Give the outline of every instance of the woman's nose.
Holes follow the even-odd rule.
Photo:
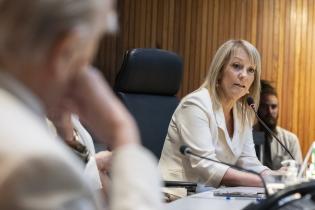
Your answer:
[[[239,74],[240,78],[244,78],[248,76],[248,74],[246,68],[244,68],[240,70]]]

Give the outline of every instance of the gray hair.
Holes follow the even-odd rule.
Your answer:
[[[3,56],[9,56],[20,59],[24,58],[29,59],[35,59],[43,54],[45,54],[58,38],[71,30],[84,28],[88,33],[97,29],[96,22],[96,15],[101,8],[104,10],[105,4],[105,0],[0,0],[0,58]]]
[[[254,81],[249,90],[249,94],[254,100],[257,108],[258,107],[260,96],[260,84],[261,66],[261,62],[260,55],[257,49],[253,45],[248,42],[244,40],[230,40],[221,45],[221,47],[217,51],[213,59],[209,68],[208,73],[204,82],[201,87],[204,87],[208,89],[212,99],[214,103],[214,107],[217,108],[220,106],[219,93],[220,89],[217,86],[218,81],[225,67],[229,61],[230,57],[240,48],[244,49],[249,57],[251,63],[256,66],[256,69],[254,77]],[[246,118],[252,123],[255,117],[253,112],[247,108],[246,99],[246,95],[239,99],[237,106],[238,113],[241,113],[243,125],[245,122]]]

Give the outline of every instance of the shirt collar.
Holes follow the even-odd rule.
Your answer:
[[[0,88],[7,90],[9,92],[17,98],[29,109],[34,113],[39,116],[43,118],[45,117],[44,109],[43,108],[38,97],[33,94],[29,89],[20,82],[17,80],[12,76],[7,73],[3,72],[0,72]]]

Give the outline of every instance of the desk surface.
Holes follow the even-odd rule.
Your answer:
[[[213,195],[213,191],[209,191],[201,193],[195,194],[194,195],[179,199],[175,201],[168,204],[167,205],[167,209],[170,210],[210,210],[208,209],[215,210],[237,210],[242,209],[250,203],[252,202],[256,202],[256,198],[242,197],[233,197],[229,199],[225,198],[227,197],[215,196]],[[245,188],[243,189],[247,191],[248,190],[252,188]],[[224,188],[227,189],[234,189],[232,188]]]

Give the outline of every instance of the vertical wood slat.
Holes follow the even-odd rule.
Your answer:
[[[288,1],[278,0],[157,0],[118,0],[118,10],[120,18],[120,27],[119,34],[115,36],[106,36],[101,43],[94,65],[99,66],[112,85],[119,69],[123,52],[128,49],[139,47],[159,47],[176,52],[182,57],[184,64],[184,75],[179,94],[180,98],[192,91],[201,84],[207,72],[211,60],[217,48],[225,41],[232,38],[248,40],[256,46],[261,53],[263,67],[262,78],[273,81],[278,91],[280,104],[280,116],[279,121],[280,125],[296,133],[300,139],[304,154],[315,137],[315,88],[312,84],[315,79],[315,28],[315,0],[292,0]]]
[[[200,4],[201,8],[201,27],[200,48],[200,53],[199,58],[200,60],[199,75],[196,75],[196,78],[198,78],[199,84],[205,76],[206,75],[207,63],[206,54],[207,56],[207,48],[209,48],[207,39],[209,39],[209,37],[207,35],[208,31],[207,28],[207,24],[208,20],[207,17],[208,5],[209,1],[205,1],[204,4]]]
[[[285,1],[285,16],[283,17],[285,21],[285,25],[284,44],[285,48],[284,49],[284,58],[283,62],[284,68],[287,72],[289,69],[291,65],[292,67],[292,62],[290,62],[294,59],[290,53],[291,44],[290,39],[290,29],[289,25],[291,24],[290,18],[290,4]],[[289,78],[287,77],[289,73],[285,72],[287,73],[283,73],[282,87],[282,91],[279,96],[281,106],[281,110],[288,110],[289,100],[288,103],[284,103],[285,99],[285,94],[281,94],[285,92],[283,91],[288,91],[288,92],[292,91],[288,85],[287,83]],[[285,113],[281,111],[280,120],[282,122],[287,122],[287,126],[289,126],[289,120],[287,116],[287,113]]]
[[[251,1],[253,5],[252,6],[252,13],[251,17],[252,21],[251,26],[251,36],[250,40],[253,45],[254,43],[254,46],[257,46],[257,38],[256,40],[257,34],[257,19],[258,13],[257,15],[258,11],[258,1],[260,0],[253,0]]]
[[[158,6],[157,7],[158,3],[158,0],[151,0],[153,1],[152,6],[152,17],[151,28],[152,26],[151,31],[151,47],[157,47],[156,44],[157,46],[156,34],[157,26],[157,22],[158,16],[157,18],[158,10],[157,12]]]
[[[163,9],[162,16],[160,17],[163,21],[163,27],[161,32],[162,34],[162,39],[161,48],[166,49],[167,49],[169,40],[168,37],[168,33],[169,29],[168,24],[169,15],[168,11],[169,7],[169,1],[161,1]]]
[[[169,40],[167,49],[174,49],[174,27],[175,11],[175,0],[169,0],[169,8],[168,12],[169,16],[169,30],[168,34]]]
[[[294,12],[296,8],[296,1],[292,0],[289,5],[289,19],[290,23],[287,27],[289,28],[289,36],[290,34],[289,41],[289,54],[288,58],[290,66],[289,64],[288,68],[289,72],[286,75],[287,79],[285,80],[286,84],[286,90],[292,94],[293,93],[294,93],[295,89],[300,87],[294,85],[290,85],[291,83],[296,84],[295,76],[293,70],[295,66],[297,59],[295,55],[296,51],[295,46],[296,30],[297,26],[296,21],[297,21],[296,17],[296,13]],[[295,120],[294,122],[293,113],[292,107],[294,110],[295,106],[293,95],[291,95],[289,98],[287,94],[283,94],[284,98],[284,101],[286,101],[289,103],[285,103],[287,111],[289,108],[288,104],[289,105],[290,103],[292,112],[286,112],[287,121],[287,125],[290,130],[294,131],[294,126]]]
[[[195,49],[192,55],[194,58],[195,62],[196,63],[192,65],[193,70],[191,76],[192,80],[192,84],[191,88],[196,88],[199,86],[200,80],[199,82],[200,68],[200,62],[201,52],[200,54],[201,48],[201,41],[202,19],[202,7],[203,1],[197,0],[196,4],[194,5],[196,6],[195,11],[197,11],[195,15],[193,16],[195,17],[193,23],[194,21],[195,29],[195,38],[192,38],[192,40],[195,40],[195,45],[193,48]]]
[[[187,48],[187,58],[190,60],[188,64],[188,74],[187,78],[189,78],[187,81],[188,85],[187,86],[187,90],[193,89],[193,83],[194,77],[193,77],[195,69],[194,67],[195,63],[196,62],[194,57],[196,48],[196,26],[194,21],[197,12],[195,8],[196,6],[196,0],[194,4],[194,0],[190,0],[190,7],[187,7],[188,11],[189,9],[191,13],[190,17],[188,21],[190,21],[190,25],[189,30],[186,31],[190,34],[189,39],[189,41],[184,44],[189,45],[189,51]]]
[[[139,40],[139,42],[138,46],[143,47],[145,46],[145,39],[146,23],[147,21],[145,17],[146,17],[146,14],[147,2],[150,2],[146,0],[138,0],[139,2],[140,11],[139,13],[137,9],[137,13],[139,14],[138,19],[139,24],[138,31],[139,35],[135,36],[137,37],[135,38]]]
[[[309,104],[311,109],[310,113],[309,111],[310,117],[309,123],[310,127],[309,131],[314,131],[311,134],[309,139],[305,138],[305,140],[315,140],[314,128],[315,120],[314,116],[315,110],[315,105],[314,107],[315,102],[314,91],[315,91],[314,87],[315,86],[311,87],[308,86],[310,93],[309,91],[308,97],[311,99]],[[310,19],[313,22],[309,25],[313,28],[310,30],[311,32],[311,37],[312,35],[311,42],[311,52],[314,52],[315,48],[315,40],[313,40],[315,35],[315,29],[314,24],[315,14],[314,12],[315,8],[315,3],[312,1],[309,2],[314,5],[312,6],[310,6],[308,10],[312,15]],[[314,65],[310,60],[311,65],[310,66],[310,77],[311,79],[309,80],[313,82],[315,78]],[[314,58],[312,58],[312,53],[310,56],[312,60],[313,62],[314,60]],[[306,151],[305,147],[309,145],[305,144],[304,149],[304,151]],[[311,83],[307,84],[309,85],[313,84]],[[311,143],[309,142],[308,142],[309,144]],[[307,32],[310,33],[309,31]],[[302,146],[304,145],[303,143]]]
[[[282,93],[283,91],[282,86],[283,82],[283,78],[284,60],[284,55],[285,43],[284,36],[285,32],[284,29],[285,21],[283,17],[285,16],[285,1],[280,1],[279,3],[278,1],[279,7],[278,13],[279,21],[279,27],[275,26],[275,27],[279,28],[279,33],[278,37],[279,41],[278,48],[278,55],[279,53],[278,59],[277,80],[277,84],[276,86],[279,93]],[[281,111],[280,114],[281,116]]]
[[[266,10],[269,12],[268,16],[266,20],[268,29],[268,33],[267,42],[269,42],[269,44],[266,43],[267,47],[267,55],[268,60],[266,60],[266,66],[268,67],[263,69],[266,70],[267,70],[268,74],[267,78],[271,78],[272,81],[276,81],[275,75],[273,71],[274,70],[273,67],[274,62],[272,62],[273,60],[274,42],[275,41],[273,37],[274,35],[273,27],[269,27],[273,25],[274,19],[273,14],[274,16],[274,7],[273,0],[268,0],[267,3],[268,3],[267,6]]]
[[[180,1],[179,5],[180,9],[180,13],[179,18],[177,23],[180,25],[180,32],[177,37],[180,40],[179,45],[179,50],[178,52],[181,56],[183,60],[183,65],[185,70],[185,66],[188,62],[185,58],[185,53],[184,55],[185,49],[185,41],[186,37],[185,24],[186,21],[184,21],[186,16],[186,9],[185,11],[186,5],[186,1],[188,0],[178,0]],[[182,81],[181,86],[179,93],[179,96],[182,96],[186,94],[184,83]],[[184,71],[183,76],[183,81],[185,80],[185,72],[187,72],[188,71]]]
[[[189,59],[190,55],[190,44],[186,44],[189,43],[190,43],[191,31],[191,9],[190,11],[192,0],[186,0],[185,11],[185,23],[184,21],[185,27],[185,35],[184,52],[184,56],[183,58],[185,62],[184,63],[184,68],[183,81],[186,81],[184,82],[183,83],[183,92],[185,93],[189,92],[189,84],[190,82],[189,73],[191,69],[190,68],[190,63]]]
[[[306,121],[305,120],[306,107],[304,105],[304,101],[298,99],[301,98],[305,98],[305,91],[306,91],[305,87],[305,83],[300,82],[302,81],[306,81],[308,79],[305,77],[307,72],[306,67],[306,62],[307,58],[306,53],[306,42],[301,42],[300,45],[300,58],[305,58],[303,59],[299,59],[299,67],[296,68],[300,68],[299,75],[299,83],[300,89],[298,93],[296,95],[297,103],[296,107],[299,108],[299,112],[298,112],[296,117],[298,122]],[[299,12],[301,15],[301,17],[299,21],[301,25],[307,25],[307,21],[306,16],[307,18],[307,12],[305,6],[305,0],[301,0],[303,1],[299,2],[300,6]],[[306,27],[301,27],[300,30],[300,35],[299,35],[301,40],[307,40],[307,38]],[[302,124],[298,124],[296,125],[296,129],[300,134],[300,138],[303,139],[305,138]]]
[[[313,128],[314,122],[315,124],[314,114],[310,114],[315,112],[315,106],[310,106],[315,103],[314,97],[312,97],[314,92],[314,87],[313,89],[307,86],[313,83],[311,82],[314,81],[314,75],[313,64],[312,51],[313,53],[315,49],[314,46],[315,42],[313,39],[315,32],[314,26],[314,22],[309,20],[314,20],[315,16],[314,12],[315,6],[314,2],[312,1],[308,1],[308,17],[307,34],[308,38],[307,41],[308,45],[307,50],[307,62],[308,76],[308,80],[305,81],[307,89],[306,93],[307,101],[305,101],[305,106],[307,106],[306,113],[305,113],[307,117],[306,118],[304,122],[310,122],[308,123],[303,123],[304,125],[304,129],[311,131]],[[301,144],[303,151],[307,151],[308,144]],[[307,139],[309,136],[303,131],[304,135],[303,139]],[[315,140],[315,135],[313,135],[313,139],[308,139],[311,140]]]

